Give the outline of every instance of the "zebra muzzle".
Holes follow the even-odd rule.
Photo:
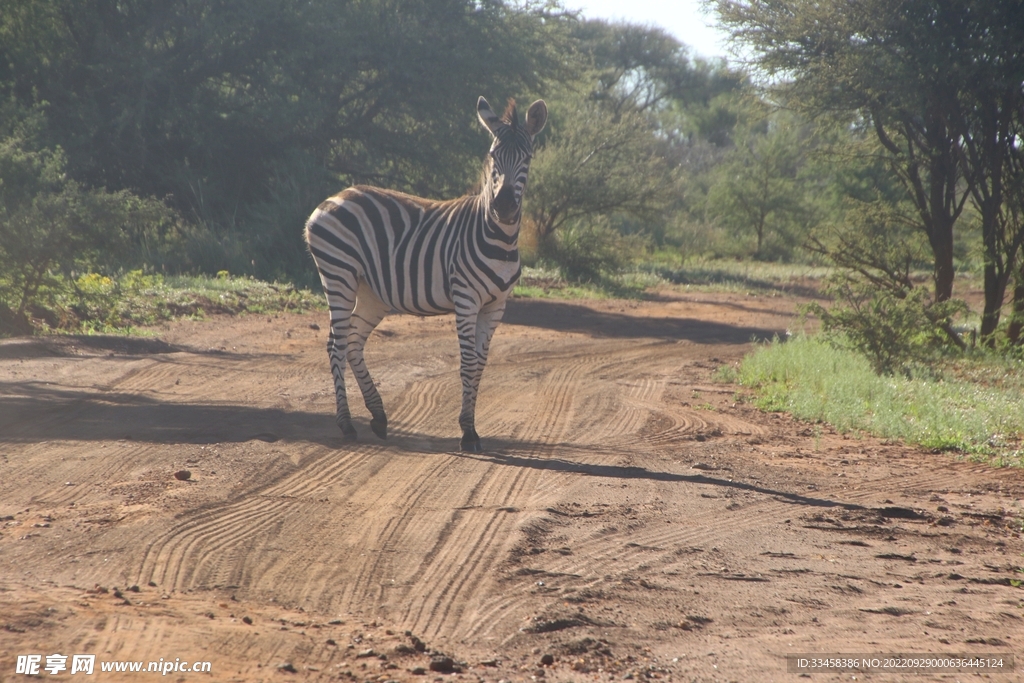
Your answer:
[[[495,197],[492,206],[499,219],[504,223],[510,223],[514,221],[518,209],[514,189],[508,185],[503,185]]]

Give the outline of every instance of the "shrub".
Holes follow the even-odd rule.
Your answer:
[[[819,317],[827,340],[837,347],[851,347],[865,356],[876,373],[885,375],[908,374],[912,365],[926,362],[950,347],[951,321],[955,316],[966,312],[966,304],[958,299],[937,303],[931,300],[927,292],[921,288],[905,289],[883,288],[842,275],[830,280],[825,290],[836,302],[830,309],[814,302],[805,307],[805,311]]]
[[[565,227],[542,242],[539,250],[541,258],[554,262],[565,280],[576,283],[598,283],[610,276],[619,273],[644,251],[644,240],[640,235],[625,236],[608,227],[604,222],[587,222],[579,221]]]

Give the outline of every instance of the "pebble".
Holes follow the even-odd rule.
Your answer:
[[[544,666],[551,666],[554,662],[554,656],[551,654],[544,654],[541,658],[540,663]]]
[[[174,478],[180,481],[188,481],[191,477],[191,472],[187,470],[180,470],[174,473]]]
[[[251,617],[247,616],[246,616],[242,618],[243,623],[247,624],[248,625],[252,625],[253,621]]]
[[[291,673],[295,673],[298,671],[290,661],[277,665],[277,669]]]
[[[454,662],[452,658],[444,656],[432,658],[429,666],[429,670],[441,673],[451,673],[454,669]]]

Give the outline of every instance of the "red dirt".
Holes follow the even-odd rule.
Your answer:
[[[514,300],[496,336],[481,389],[477,422],[485,453],[459,453],[457,346],[452,319],[387,318],[368,344],[367,359],[389,411],[392,434],[386,443],[373,438],[358,396],[352,396],[360,442],[346,444],[335,426],[323,314],[221,317],[202,322],[182,321],[153,330],[157,338],[77,337],[8,340],[0,352],[0,680],[31,680],[14,673],[18,654],[96,654],[97,680],[140,680],[145,674],[99,673],[99,661],[209,660],[212,673],[176,673],[173,680],[579,680],[642,679],[748,681],[793,680],[785,655],[800,653],[1023,653],[1021,503],[1024,475],[869,438],[851,438],[780,415],[760,413],[711,375],[751,350],[750,340],[782,332],[791,324],[796,297],[666,293],[656,302]],[[1015,680],[1014,674],[872,673],[869,680]],[[431,652],[449,655],[458,673],[430,672]],[[850,680],[861,673],[814,673],[817,681]],[[407,630],[427,646],[418,652]]]

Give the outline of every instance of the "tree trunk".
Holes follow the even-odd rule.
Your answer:
[[[952,298],[953,285],[955,276],[954,257],[953,223],[956,219],[946,214],[933,214],[934,222],[927,234],[933,255],[934,263],[933,279],[934,283],[934,296],[936,302],[943,302]]]
[[[1011,343],[1017,345],[1024,345],[1024,335],[1021,334],[1024,329],[1024,258],[1020,258],[1015,277],[1014,296],[1012,310],[1012,317],[1008,329],[1008,336]]]

